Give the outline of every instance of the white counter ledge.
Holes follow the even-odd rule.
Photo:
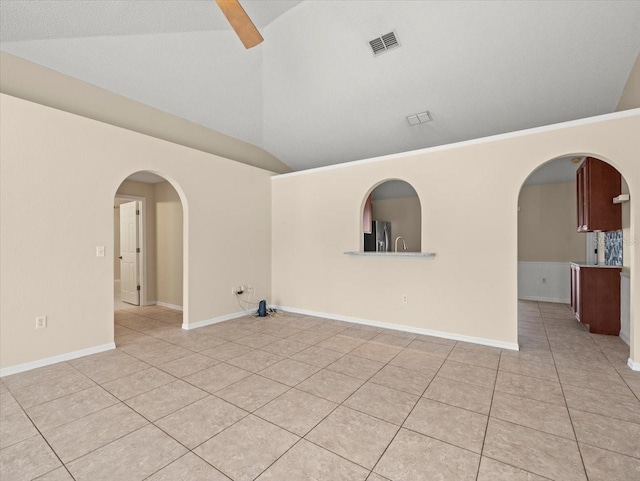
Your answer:
[[[344,252],[345,255],[353,256],[368,257],[399,258],[427,258],[431,259],[434,258],[436,254],[431,252],[376,252],[372,251],[370,252],[365,252],[353,251],[351,252]]]

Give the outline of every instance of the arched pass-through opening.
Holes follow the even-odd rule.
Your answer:
[[[121,182],[114,195],[114,246],[113,253],[114,317],[115,323],[114,334],[116,345],[128,338],[122,336],[138,335],[150,329],[169,328],[179,329],[188,320],[187,269],[187,206],[183,192],[174,181],[159,173],[142,170],[129,176]]]
[[[633,232],[629,188],[623,176],[610,161],[597,154],[571,154],[546,161],[530,174],[522,185],[518,200],[518,336],[520,349],[554,360],[559,371],[570,369],[597,370],[614,368],[622,376],[629,372],[630,344],[634,327],[631,322],[631,305],[633,301],[630,286]]]
[[[421,204],[417,192],[408,182],[397,179],[392,179],[378,182],[365,196],[361,210],[360,245],[363,252],[420,252],[422,241],[422,225]]]

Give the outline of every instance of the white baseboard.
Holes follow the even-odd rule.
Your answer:
[[[640,371],[640,362],[634,361],[630,358],[629,358],[627,363],[630,368],[635,371]]]
[[[517,343],[511,343],[489,339],[467,336],[458,334],[413,327],[383,322],[364,319],[335,314],[331,314],[314,311],[283,306],[270,306],[280,310],[300,314],[366,325],[407,332],[460,341],[517,351],[519,347]]]
[[[206,320],[196,322],[187,324],[183,323],[181,328],[184,330],[190,330],[230,320],[249,315],[246,311],[237,312],[229,314]]]
[[[105,344],[96,346],[46,358],[39,360],[0,369],[0,377],[2,377],[27,371],[46,366],[102,352],[116,348],[115,342]]]
[[[543,302],[553,303],[570,304],[570,298],[556,298],[548,297],[526,296],[519,296],[518,300],[523,300]]]
[[[183,311],[183,306],[177,305],[172,304],[159,301],[152,301],[147,304],[149,305],[157,305],[161,307],[164,307],[180,311]]]
[[[619,334],[619,336],[629,347],[630,345],[630,343],[629,334],[621,330]]]

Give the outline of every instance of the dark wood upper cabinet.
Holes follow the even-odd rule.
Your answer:
[[[614,167],[598,159],[587,157],[577,171],[577,232],[608,231],[618,230],[622,228],[622,215],[621,204],[613,204],[613,198],[621,194],[621,175]]]

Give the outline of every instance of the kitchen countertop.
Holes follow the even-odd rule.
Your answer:
[[[588,264],[580,262],[570,262],[570,264],[576,265],[580,267],[581,268],[609,268],[622,269],[623,266],[614,266],[598,264],[599,265]]]

